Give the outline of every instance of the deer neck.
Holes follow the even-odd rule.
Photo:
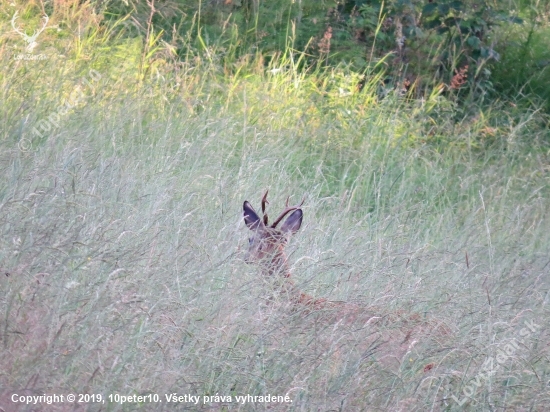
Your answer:
[[[288,264],[286,255],[282,247],[279,247],[275,253],[268,259],[262,264],[262,273],[267,276],[288,279],[291,277],[290,270]]]
[[[288,296],[292,303],[297,308],[320,309],[325,307],[329,302],[324,298],[317,299],[301,291],[296,285],[291,275],[290,269],[287,262],[287,258],[282,248],[281,247],[269,262],[268,264],[263,266],[262,270],[263,274],[271,278],[275,277],[282,293]]]

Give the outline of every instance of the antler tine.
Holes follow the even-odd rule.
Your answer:
[[[265,213],[265,205],[270,203],[267,200],[268,190],[266,190],[266,191],[262,198],[262,213]]]
[[[268,190],[266,190],[266,191],[262,198],[261,205],[263,217],[264,226],[268,224],[268,216],[265,212],[266,208],[266,204],[270,204],[269,203],[267,200]]]
[[[292,206],[288,207],[289,199],[290,195],[287,199],[285,203],[285,208],[284,210],[271,226],[273,228],[275,228],[288,213],[295,210],[300,208],[303,204],[305,200],[305,195],[304,197],[299,205]]]

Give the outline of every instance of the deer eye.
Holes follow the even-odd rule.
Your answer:
[[[249,238],[248,241],[249,239],[249,244],[250,246],[253,242],[253,238]]]

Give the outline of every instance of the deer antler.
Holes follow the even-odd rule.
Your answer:
[[[33,40],[43,31],[44,31],[48,23],[49,19],[50,18],[46,15],[43,16],[44,22],[44,23],[41,29],[35,31],[35,32],[32,37],[33,39]]]
[[[25,37],[27,37],[26,33],[23,32],[18,29],[15,24],[15,20],[17,19],[18,15],[18,11],[16,11],[12,18],[11,23],[12,26],[15,31],[21,35]]]
[[[268,216],[265,212],[266,208],[266,204],[270,204],[269,203],[267,200],[268,191],[267,189],[263,197],[262,198],[261,205],[263,217],[263,222],[267,227],[268,221]]]
[[[38,36],[46,27],[49,20],[49,17],[46,15],[43,16],[44,22],[42,28],[35,30],[31,36],[27,35],[26,32],[22,31],[16,26],[15,22],[18,17],[18,12],[17,10],[12,18],[11,23],[14,30],[23,37],[28,44],[27,49],[31,51],[36,45],[35,41]]]
[[[303,198],[301,203],[299,205],[291,206],[289,208],[288,202],[289,204],[289,197],[287,197],[284,210],[271,226],[273,228],[275,228],[280,222],[288,213],[292,211],[300,208],[303,204],[305,200],[305,197]]]

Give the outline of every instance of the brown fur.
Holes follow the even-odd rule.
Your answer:
[[[267,191],[262,199],[263,218],[258,215],[249,202],[245,201],[243,207],[245,222],[252,232],[245,261],[259,265],[263,276],[279,278],[275,282],[281,295],[288,296],[289,302],[293,311],[300,311],[306,315],[312,315],[315,321],[329,322],[339,327],[343,325],[348,330],[359,330],[370,328],[362,344],[368,352],[375,348],[378,357],[384,365],[395,364],[399,365],[407,353],[411,352],[416,344],[429,338],[439,340],[450,335],[450,330],[443,322],[427,318],[415,313],[409,313],[403,310],[389,311],[383,307],[367,307],[345,302],[337,302],[311,296],[299,290],[292,278],[288,265],[285,250],[289,237],[300,229],[303,215],[300,205],[289,207],[287,202],[284,210],[270,227],[265,208],[267,201]],[[277,226],[289,212],[292,212],[278,230]],[[424,373],[433,370],[433,364],[424,368]]]

